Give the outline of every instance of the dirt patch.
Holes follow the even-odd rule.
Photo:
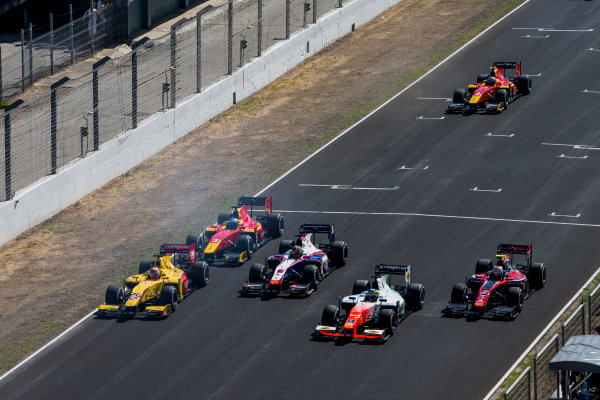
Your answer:
[[[160,243],[181,240],[190,232],[196,232],[214,220],[217,213],[229,209],[239,196],[253,194],[402,88],[509,9],[519,4],[521,0],[405,0],[400,4],[302,64],[265,89],[216,118],[132,170],[1,248],[0,283],[0,372],[4,372],[65,328],[102,303],[106,286],[136,271],[139,260],[151,257]],[[250,165],[244,157],[234,156],[246,153],[254,156]],[[490,15],[489,9],[497,10],[495,15]]]

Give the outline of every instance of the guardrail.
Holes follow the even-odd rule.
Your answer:
[[[239,1],[227,0],[219,6],[202,10],[194,18],[177,22],[166,35],[154,40],[146,40],[133,44],[131,53],[118,58],[100,60],[88,74],[76,79],[56,82],[48,93],[21,104],[13,103],[0,117],[0,139],[5,138],[0,153],[0,165],[4,165],[4,174],[0,173],[0,200],[10,200],[15,193],[47,175],[56,173],[60,168],[92,151],[99,150],[101,145],[129,129],[135,128],[141,120],[168,108],[175,108],[179,101],[202,90],[247,63],[251,58],[260,56],[264,50],[290,37],[291,32],[300,30],[326,13],[345,4],[340,0],[255,0]],[[310,42],[306,43],[308,54]],[[232,101],[236,103],[236,92]]]

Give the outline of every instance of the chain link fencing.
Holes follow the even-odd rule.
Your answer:
[[[152,40],[144,39],[133,44],[131,53],[112,59],[106,58],[97,62],[89,73],[72,80],[65,78],[51,86],[50,92],[22,104],[15,102],[0,115],[3,143],[0,147],[0,161],[4,168],[0,183],[4,189],[0,201],[10,200],[17,191],[92,151],[98,150],[101,145],[129,129],[137,127],[138,123],[153,114],[176,106],[179,101],[201,91],[261,54],[270,47],[342,4],[339,0],[225,0],[219,6],[206,8],[188,20],[183,19],[172,26],[171,32]],[[100,15],[88,14],[67,25],[27,42],[18,56],[11,55],[1,59],[4,94],[17,93],[27,85],[59,66],[69,64],[107,44],[112,40],[113,16],[111,9]]]

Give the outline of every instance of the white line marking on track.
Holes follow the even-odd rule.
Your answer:
[[[502,190],[502,188],[494,189],[479,189],[478,187],[474,187],[474,188],[469,189],[470,191],[481,192],[489,192],[500,193]]]
[[[423,217],[438,218],[481,221],[504,222],[529,223],[533,224],[560,225],[586,227],[600,228],[600,224],[566,222],[550,221],[501,218],[485,217],[462,216],[456,215],[434,214],[402,212],[371,212],[335,211],[294,210],[274,210],[274,212],[284,213],[309,214],[322,214],[345,215],[385,216],[416,217]]]
[[[581,91],[581,93],[585,93],[600,94],[600,91],[596,91],[590,90],[584,89],[586,90]]]
[[[535,74],[529,74],[530,77],[538,77],[542,76],[542,73],[539,73]]]
[[[318,154],[333,143],[344,136],[357,126],[375,114],[381,109],[393,101],[398,97],[435,71],[442,65],[455,56],[500,23],[531,1],[532,0],[525,0],[525,1],[489,26],[477,35],[455,51],[437,64],[432,68],[389,99],[351,126],[328,142],[268,185],[257,193],[255,196],[259,196]],[[23,361],[0,377],[0,382],[19,367],[38,354],[45,348],[58,340],[64,335],[71,330],[82,323],[97,311],[95,309],[66,330]]]
[[[525,38],[548,38],[551,36],[549,35],[523,35],[520,37]]]
[[[579,213],[575,215],[565,215],[557,214],[554,212],[550,213],[552,214],[548,214],[548,216],[557,217],[577,218],[578,218],[582,215]]]
[[[584,290],[600,272],[600,268],[598,268],[591,276],[588,280],[570,300],[565,305],[562,309],[548,324],[544,329],[532,342],[512,366],[484,398],[483,400],[489,400],[491,397],[498,389],[526,356],[530,353],[533,348],[550,329],[569,307],[572,304],[576,301]]]
[[[588,157],[588,155],[582,156],[568,156],[564,154],[559,155],[561,156],[557,156],[557,158],[578,159],[587,159]]]
[[[600,147],[595,147],[592,145],[583,145],[569,144],[549,143],[542,143],[542,145],[557,146],[572,147],[573,149],[586,150],[600,150]]]
[[[484,135],[490,137],[506,137],[511,138],[515,136],[515,134],[494,134],[491,132],[488,133]]]
[[[378,187],[380,188],[374,187],[355,187],[351,185],[339,185],[317,184],[299,184],[299,186],[306,187],[327,187],[331,189],[338,190],[363,190],[386,191],[394,191],[399,189],[399,186],[391,187]]]
[[[416,99],[421,100],[440,100],[449,101],[453,100],[451,98],[439,97],[419,97]]]
[[[404,164],[403,166],[396,169],[401,170],[426,170],[430,167],[429,166],[421,167],[406,167]]]
[[[588,48],[590,49],[585,49],[588,51],[600,52],[600,49]]]
[[[444,116],[440,117],[428,117],[420,116],[417,118],[415,119],[422,120],[442,120],[446,118]]]
[[[535,28],[533,27],[529,28],[525,27],[527,28],[512,28],[512,30],[534,30],[540,32],[591,32],[595,29],[563,29],[543,28]]]

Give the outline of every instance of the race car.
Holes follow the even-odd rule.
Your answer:
[[[216,224],[209,226],[205,231],[199,243],[202,247],[204,260],[210,264],[221,259],[226,263],[241,263],[251,258],[254,251],[270,240],[282,236],[284,227],[284,219],[282,214],[272,214],[272,197],[240,197],[237,206],[232,206],[233,210],[228,213],[219,213]],[[265,206],[266,215],[253,217],[253,209],[255,205]]]
[[[147,317],[165,317],[176,310],[178,303],[191,293],[194,288],[205,286],[208,282],[208,263],[201,261],[195,261],[190,264],[188,273],[172,264],[173,253],[156,256],[155,260],[143,261],[139,264],[138,274],[131,276],[125,280],[122,286],[113,284],[109,285],[106,291],[104,304],[98,307],[98,317],[116,317],[131,318],[141,314]],[[191,286],[189,277],[193,283]]]
[[[466,90],[461,88],[454,91],[452,102],[448,107],[448,112],[475,112],[479,111],[494,112],[500,112],[506,109],[508,105],[520,96],[530,94],[532,90],[532,78],[528,75],[521,75],[521,61],[513,62],[500,61],[494,63],[489,74],[479,74],[476,82],[467,86]],[[516,69],[516,75],[506,78],[504,75],[506,69]]]
[[[532,245],[499,244],[497,248],[497,262],[495,267],[490,259],[481,259],[477,261],[474,275],[467,278],[466,283],[457,283],[453,286],[450,303],[446,306],[445,315],[455,315],[476,318],[487,316],[514,319],[520,312],[526,299],[535,291],[543,288],[546,281],[546,269],[543,263],[532,263]],[[514,264],[514,255],[525,256],[525,264]]]
[[[251,266],[249,273],[249,280],[242,288],[242,294],[251,295],[276,295],[282,293],[309,296],[318,286],[320,281],[338,267],[345,266],[348,255],[348,247],[346,241],[335,241],[334,224],[304,224],[300,226],[297,240],[283,240],[279,246],[279,254],[269,257],[265,265],[256,263]],[[317,233],[328,233],[328,243],[321,243],[314,245],[311,240],[312,235],[316,237]]]
[[[330,338],[359,339],[385,341],[393,334],[398,324],[412,312],[422,309],[425,297],[425,287],[418,283],[411,283],[411,265],[396,265],[378,264],[375,269],[375,275],[372,275],[372,280],[358,280],[354,283],[352,295],[345,297],[335,305],[327,305],[322,314],[321,324],[316,327],[314,334],[315,338],[320,339]],[[391,284],[391,275],[399,275],[404,276],[405,286]]]

